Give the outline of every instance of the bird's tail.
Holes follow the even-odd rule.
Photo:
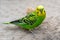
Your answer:
[[[21,22],[18,20],[16,20],[14,21],[2,23],[5,24],[15,24]]]
[[[2,23],[5,24],[10,24],[10,22],[4,22],[6,23]]]

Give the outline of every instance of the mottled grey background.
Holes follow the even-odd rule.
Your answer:
[[[60,0],[0,0],[0,40],[60,40]],[[7,22],[15,20],[21,18],[26,15],[26,9],[29,7],[31,7],[35,9],[36,5],[37,7],[39,5],[43,5],[45,8],[47,16],[46,17],[45,21],[37,28],[32,31],[34,33],[30,33],[30,32],[16,26],[11,24],[7,25],[1,23],[6,22]]]

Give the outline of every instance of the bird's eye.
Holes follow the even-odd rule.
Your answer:
[[[38,11],[37,13],[39,13]]]
[[[38,8],[37,10],[39,10]]]

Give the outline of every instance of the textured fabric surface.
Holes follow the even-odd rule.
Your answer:
[[[0,40],[60,40],[60,0],[0,0]],[[26,15],[26,9],[29,7],[31,7],[35,9],[36,5],[37,7],[39,5],[43,5],[45,8],[47,16],[46,17],[45,21],[37,28],[32,31],[32,33],[30,33],[30,32],[16,26],[11,24],[6,25],[1,23],[6,22],[7,22],[15,20],[21,18]]]

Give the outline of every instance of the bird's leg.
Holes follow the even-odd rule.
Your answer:
[[[34,32],[30,29],[29,31],[32,33]]]
[[[37,34],[35,33],[31,30],[29,30],[31,33],[33,38],[36,40],[38,39],[35,35]]]
[[[31,33],[34,39],[35,37],[36,39],[35,34],[32,30],[29,30]]]

